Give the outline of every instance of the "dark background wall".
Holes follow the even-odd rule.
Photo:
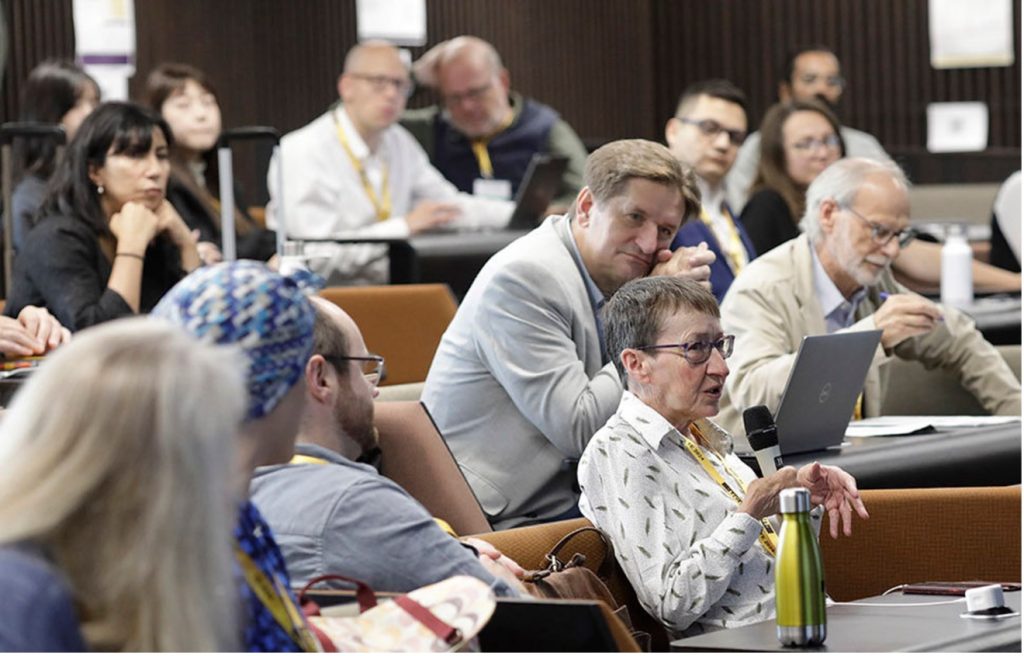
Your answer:
[[[773,99],[783,54],[793,43],[820,42],[833,46],[843,63],[849,89],[839,109],[846,123],[875,134],[919,182],[998,181],[1020,166],[1021,120],[1021,0],[1014,0],[1015,62],[1011,67],[935,70],[929,65],[926,0],[427,0],[429,44],[465,32],[493,41],[511,72],[515,88],[555,106],[588,142],[635,136],[660,139],[664,120],[671,115],[679,91],[688,83],[713,76],[729,77],[750,95],[754,124]],[[205,69],[218,86],[226,125],[270,124],[285,132],[308,122],[336,98],[335,83],[345,51],[355,43],[355,0],[136,0],[138,74],[130,86],[134,94],[140,90],[146,73],[161,60],[181,60]],[[0,121],[15,119],[19,88],[31,68],[47,56],[73,56],[71,0],[3,0],[11,46],[0,98]],[[925,107],[932,101],[984,100],[990,107],[990,150],[980,154],[931,156],[924,152],[926,134]],[[413,106],[434,101],[429,92],[421,91],[410,101]]]

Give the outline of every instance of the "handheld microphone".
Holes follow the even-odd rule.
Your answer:
[[[743,421],[749,443],[754,452],[763,477],[769,476],[777,472],[779,468],[784,467],[778,443],[778,437],[775,423],[771,413],[765,405],[757,405],[746,409],[743,413]]]

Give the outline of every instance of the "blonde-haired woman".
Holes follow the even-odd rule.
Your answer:
[[[72,650],[119,651],[231,651],[239,649],[238,592],[232,569],[231,535],[236,501],[244,497],[235,468],[236,433],[248,399],[239,356],[228,348],[201,345],[176,327],[157,321],[138,318],[121,320],[89,330],[51,357],[22,389],[0,423],[0,590],[0,651]]]

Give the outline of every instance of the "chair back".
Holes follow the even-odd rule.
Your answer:
[[[375,420],[382,454],[381,473],[398,484],[425,507],[432,515],[447,522],[459,536],[491,532],[491,527],[479,503],[424,405],[418,401],[403,401],[385,402],[377,401],[375,405]]]
[[[838,601],[848,601],[881,594],[896,585],[932,581],[1019,581],[1021,573],[1021,486],[1001,487],[862,490],[861,494],[871,518],[864,521],[854,518],[853,536],[831,539],[825,518],[820,538],[827,592]]]
[[[449,287],[444,284],[411,284],[399,285],[347,287],[330,287],[321,291],[320,296],[344,309],[360,328],[369,350],[385,357],[387,374],[383,384],[390,385],[424,381],[441,338],[455,314],[457,305]]]

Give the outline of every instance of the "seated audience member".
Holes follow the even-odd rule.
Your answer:
[[[766,114],[761,127],[763,146],[753,195],[744,208],[741,220],[758,254],[763,254],[800,234],[799,218],[804,215],[806,190],[813,180],[827,167],[844,155],[845,145],[839,135],[839,126],[834,117],[822,104],[813,101],[794,101],[773,106]],[[916,239],[909,242],[892,266],[901,282],[923,289],[937,288],[941,278],[941,245]],[[1020,292],[1021,276],[975,260],[972,265],[973,279],[977,288],[991,292]]]
[[[100,93],[97,83],[80,67],[69,60],[47,60],[32,70],[27,79],[22,94],[19,121],[58,124],[64,129],[66,142],[73,138],[83,120],[99,103]],[[55,170],[57,146],[53,140],[42,138],[22,137],[14,142],[16,174],[16,183],[11,200],[13,219],[13,245],[16,250],[21,248],[27,232],[45,197],[46,185]]]
[[[204,343],[240,346],[247,371],[248,408],[238,436],[239,487],[247,492],[255,467],[286,463],[294,456],[295,437],[304,408],[306,389],[303,371],[312,352],[314,315],[302,280],[283,277],[258,262],[241,260],[202,267],[175,286],[153,311],[153,315],[180,326]],[[243,496],[234,533],[235,554],[245,583],[242,587],[244,605],[244,647],[246,651],[316,651],[315,643],[295,603],[286,564],[270,528],[254,504]]]
[[[798,222],[804,213],[806,190],[813,180],[828,166],[845,155],[845,146],[839,134],[839,125],[833,114],[822,104],[814,100],[777,103],[767,111],[761,125],[761,155],[749,200],[744,207],[741,220],[759,256],[799,235]]]
[[[30,378],[3,417],[0,440],[0,584],[4,595],[0,617],[0,651],[203,652],[239,650],[236,588],[229,545],[233,496],[245,492],[232,485],[235,470],[234,437],[245,406],[244,376],[233,351],[202,346],[172,325],[130,318],[87,331],[53,356]]]
[[[493,256],[476,278],[443,337],[429,371],[422,398],[488,516],[499,529],[578,515],[575,464],[589,439],[615,409],[623,388],[602,345],[599,311],[606,299],[628,280],[649,275],[682,275],[706,282],[714,255],[704,247],[667,250],[681,223],[699,209],[699,193],[692,178],[664,146],[641,140],[626,140],[608,144],[589,155],[584,175],[585,185],[568,214],[548,217],[542,225]]]
[[[407,67],[396,48],[384,42],[367,42],[350,49],[337,85],[341,101],[310,124],[282,138],[280,156],[283,163],[284,206],[278,188],[278,160],[273,158],[267,180],[272,202],[268,206],[268,226],[285,231],[289,238],[325,239],[342,238],[405,238],[422,232],[444,228],[457,229],[501,228],[507,225],[514,207],[512,203],[462,194],[435,169],[413,137],[397,123],[412,87]],[[311,267],[328,279],[328,284],[359,282],[381,283],[387,280],[386,248],[378,245],[340,246],[333,244],[306,244]]]
[[[539,154],[568,158],[569,162],[554,203],[563,211],[571,205],[582,184],[582,175],[587,152],[579,137],[553,108],[510,90],[510,75],[492,44],[473,36],[460,36],[436,45],[417,61],[413,68],[418,82],[437,89],[441,105],[406,111],[401,124],[410,131],[428,154],[434,167],[463,192],[478,193],[479,179],[506,182],[505,197],[511,199],[516,194],[533,156]]]
[[[14,358],[41,355],[61,345],[70,341],[70,332],[65,328],[44,308],[25,306],[16,318],[0,316],[0,358]]]
[[[734,432],[739,430],[741,409],[759,404],[777,408],[803,336],[846,331],[881,329],[883,333],[865,384],[861,409],[863,417],[878,416],[887,389],[888,367],[883,365],[892,357],[920,361],[928,368],[942,367],[957,374],[963,387],[975,395],[981,405],[992,414],[1020,415],[1022,388],[998,351],[985,340],[968,317],[953,308],[937,305],[896,283],[889,267],[913,234],[909,226],[908,180],[896,165],[853,158],[834,163],[810,185],[803,225],[805,233],[752,262],[733,283],[722,305],[723,327],[736,336],[735,374],[726,385],[719,423]]]
[[[202,71],[186,64],[165,63],[153,70],[147,80],[146,92],[147,104],[161,115],[171,129],[174,139],[170,151],[171,170],[166,196],[189,227],[199,231],[198,250],[205,264],[221,261],[221,221],[216,143],[221,131],[221,114],[215,89]],[[237,257],[241,259],[267,260],[275,254],[276,238],[273,232],[263,229],[248,215],[236,188],[235,193],[235,224]]]
[[[737,273],[757,255],[743,225],[732,212],[726,200],[724,179],[734,160],[738,147],[742,142],[747,129],[746,100],[742,91],[727,80],[710,80],[690,85],[682,94],[674,116],[665,125],[665,138],[671,151],[683,166],[693,170],[700,193],[701,205],[698,220],[687,221],[680,229],[671,247],[707,245],[717,258],[711,266],[711,291],[720,301]]]
[[[782,102],[814,100],[825,104],[834,115],[838,115],[840,101],[846,86],[837,56],[828,47],[820,45],[798,46],[789,53],[782,68],[778,88],[778,100]],[[758,163],[762,156],[761,149],[762,134],[754,132],[746,140],[738,153],[736,162],[728,177],[728,190],[730,204],[735,212],[741,212],[753,192],[752,186],[758,171]],[[848,156],[861,157],[883,162],[891,161],[888,155],[875,137],[864,132],[845,125],[837,127]]]
[[[56,171],[36,225],[28,234],[16,263],[12,291],[3,313],[13,317],[27,305],[44,306],[71,331],[116,318],[149,311],[166,291],[200,263],[194,236],[165,197],[169,169],[168,149],[172,139],[164,121],[145,108],[129,103],[104,103],[84,120]]]
[[[1021,227],[1021,172],[1017,171],[1008,178],[999,189],[993,210],[990,263],[998,267],[1017,272],[1021,271],[1020,261],[1022,232]]]
[[[377,448],[373,404],[383,359],[368,352],[356,324],[341,309],[324,299],[311,297],[316,314],[313,355],[305,365],[306,403],[299,427],[295,457],[291,463],[258,468],[251,484],[252,497],[274,532],[296,587],[324,574],[340,574],[363,580],[379,591],[406,592],[460,574],[474,576],[491,585],[499,596],[516,596],[517,580],[514,573],[492,558],[501,554],[478,539],[469,542],[482,552],[479,562],[473,552],[445,533],[424,508],[397,485],[357,459]],[[500,559],[519,573],[523,571],[504,557]]]
[[[868,518],[853,478],[839,468],[812,463],[797,469],[788,466],[761,480],[733,453],[730,435],[707,419],[716,414],[729,369],[725,361],[732,352],[733,338],[721,330],[718,305],[712,295],[692,282],[670,278],[648,278],[627,283],[610,299],[604,310],[607,347],[626,386],[617,410],[588,444],[579,465],[582,513],[611,538],[619,562],[644,608],[674,633],[683,635],[739,626],[771,618],[774,614],[774,555],[778,537],[768,519],[779,512],[778,495],[785,488],[800,486],[810,489],[812,504],[823,504],[830,517],[832,538],[838,537],[840,522],[846,535],[850,535],[853,512]]]

